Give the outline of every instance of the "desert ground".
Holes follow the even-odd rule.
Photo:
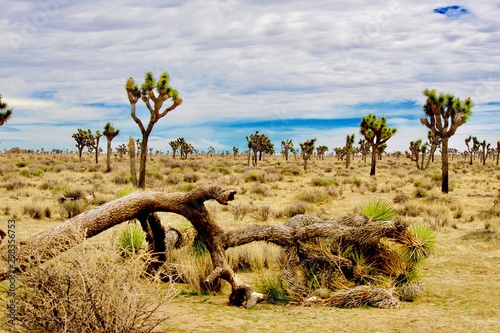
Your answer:
[[[307,172],[303,170],[301,160],[291,155],[287,162],[280,156],[267,156],[255,166],[247,166],[247,155],[189,156],[186,160],[154,155],[148,161],[146,189],[169,192],[185,192],[202,185],[216,185],[237,190],[236,198],[226,206],[207,201],[210,213],[218,224],[226,229],[255,224],[284,224],[290,210],[301,209],[303,213],[327,217],[338,217],[360,213],[360,208],[369,201],[382,200],[389,202],[396,213],[396,218],[409,224],[425,224],[432,228],[437,238],[435,250],[424,263],[421,279],[424,292],[414,302],[402,302],[399,309],[383,309],[364,307],[352,309],[263,302],[251,309],[228,306],[228,288],[223,286],[220,294],[203,292],[187,283],[167,284],[160,288],[171,289],[169,300],[159,308],[166,319],[152,332],[445,332],[500,332],[500,167],[489,158],[484,165],[477,158],[471,166],[467,158],[455,156],[450,162],[450,193],[441,194],[440,156],[425,170],[419,170],[408,158],[387,156],[377,162],[377,174],[369,177],[370,165],[356,156],[347,169],[344,162],[329,154],[324,160],[310,159]],[[59,199],[71,193],[80,193],[82,198],[90,196],[79,208],[87,210],[135,191],[130,181],[128,156],[112,158],[112,172],[106,173],[104,154],[96,166],[93,155],[85,155],[81,162],[74,154],[0,154],[0,229],[7,230],[8,219],[16,220],[16,240],[21,241],[57,225],[68,218],[68,209]],[[115,244],[120,232],[126,227],[124,223],[88,240],[93,244]],[[260,276],[267,274],[268,266],[256,270],[246,269],[235,273],[258,290]],[[189,226],[189,221],[175,214],[159,213],[165,227],[181,228]],[[252,252],[269,245],[257,244],[241,250]],[[7,284],[3,281],[1,298],[6,299]]]

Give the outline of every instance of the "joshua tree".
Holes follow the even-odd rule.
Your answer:
[[[178,141],[176,140],[172,140],[174,141],[170,141],[169,144],[172,149],[173,153],[173,159],[175,159],[177,150],[180,148],[180,145]]]
[[[215,148],[213,146],[209,146],[207,150],[207,156],[208,154],[211,158],[212,156],[215,152]]]
[[[420,154],[422,151],[423,147],[426,145],[422,145],[422,141],[423,140],[419,139],[415,141],[411,141],[410,144],[409,149],[411,153],[407,153],[407,157],[409,157],[411,161],[413,161],[416,163],[417,169],[422,169],[420,163],[419,164],[420,158]],[[425,157],[422,157],[422,162],[424,158]]]
[[[194,147],[190,144],[187,142],[186,142],[184,138],[179,138],[180,147],[181,159],[187,159],[188,155],[188,154],[192,154],[194,151]]]
[[[427,118],[420,118],[422,124],[431,130],[433,134],[441,138],[442,142],[442,193],[449,193],[448,182],[449,184],[448,165],[448,146],[449,138],[454,135],[459,126],[463,125],[468,120],[472,113],[471,111],[473,104],[469,97],[463,102],[458,98],[451,94],[445,94],[441,93],[437,95],[436,90],[425,89],[423,93],[427,98],[426,102],[422,108]]]
[[[169,112],[181,105],[182,101],[177,91],[169,85],[169,75],[166,71],[161,74],[158,81],[155,80],[152,72],[146,72],[145,77],[140,89],[134,82],[131,76],[127,81],[125,86],[131,109],[131,116],[140,128],[142,136],[140,160],[140,165],[138,187],[145,189],[148,140],[153,128],[157,121],[163,117]],[[136,104],[141,98],[150,113],[150,119],[146,128],[136,114]],[[169,98],[173,103],[162,111],[163,105]],[[156,89],[156,94],[153,90]]]
[[[0,93],[0,126],[4,125],[10,118],[12,114],[13,108],[9,109],[7,103],[2,101],[2,96]]]
[[[366,162],[366,159],[370,149],[370,144],[364,139],[360,139],[358,143],[360,146],[360,151],[362,155],[363,162],[367,163]]]
[[[86,147],[91,147],[89,144],[91,139],[93,136],[91,130],[89,129],[86,131],[79,128],[78,128],[76,133],[75,133],[71,136],[74,138],[76,142],[76,146],[78,151],[79,157],[80,162],[81,162],[83,149]]]
[[[286,161],[288,161],[289,152],[292,152],[294,149],[293,141],[291,139],[287,139],[283,141],[281,141],[281,143],[282,153]]]
[[[346,154],[346,168],[350,168],[349,167],[351,161],[351,157],[353,146],[355,135],[356,134],[346,135],[346,144],[345,148]]]
[[[496,166],[500,165],[499,164],[500,148],[500,141],[497,141],[496,154]]]
[[[465,139],[465,143],[467,147],[467,149],[469,156],[470,159],[469,162],[470,165],[473,165],[473,158],[475,158],[475,154],[476,154],[480,147],[480,143],[476,136],[474,137],[470,135],[470,136]]]
[[[233,153],[233,158],[236,159],[237,154],[238,156],[239,148],[234,146],[232,147]]]
[[[262,161],[262,155],[265,153],[270,154],[274,154],[274,146],[268,137],[264,134],[259,134],[259,131],[257,131],[251,135],[246,137],[250,155],[253,151],[253,165],[257,167],[257,158]]]
[[[433,133],[430,129],[428,132],[428,144],[430,145],[430,149],[429,154],[425,168],[426,169],[428,168],[431,161],[434,162],[434,157],[436,149],[441,145],[441,138],[433,134]]]
[[[377,155],[379,152],[379,147],[386,142],[397,132],[397,128],[390,128],[386,123],[386,118],[387,117],[383,116],[378,120],[375,114],[368,114],[367,116],[363,117],[360,126],[360,132],[364,137],[370,146],[372,150],[372,155],[370,175],[374,177],[376,170],[376,165]]]
[[[486,142],[484,139],[483,142],[480,143],[481,152],[481,156],[483,167],[485,164],[485,162],[487,158],[488,152],[490,145],[490,143],[486,143]]]
[[[96,164],[98,164],[99,150],[99,145],[100,139],[102,135],[99,130],[97,130],[95,136],[89,129],[88,136],[88,140],[87,145],[89,149],[89,152],[92,151],[95,153],[95,160]]]
[[[307,171],[307,160],[309,160],[314,151],[314,145],[316,141],[316,137],[312,139],[307,140],[303,143],[299,143],[300,146],[302,151],[302,156],[304,163],[304,171]]]
[[[327,150],[328,152],[328,147],[325,145],[321,145],[316,148],[317,154],[317,158],[323,160],[324,160],[324,155]]]
[[[115,148],[116,152],[117,153],[118,153],[119,158],[122,159],[123,155],[127,154],[128,150],[126,145],[124,144],[120,144],[119,146]]]
[[[111,143],[114,138],[118,135],[120,131],[119,129],[115,129],[112,124],[109,122],[105,124],[103,134],[107,139],[107,143],[106,168],[106,172],[110,172],[111,170],[111,153],[112,149],[111,148]]]

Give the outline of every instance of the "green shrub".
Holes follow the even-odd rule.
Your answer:
[[[86,202],[82,200],[67,200],[62,203],[61,202],[62,211],[62,215],[66,218],[72,218],[82,213],[87,210],[88,206]]]
[[[257,174],[255,173],[250,173],[245,177],[245,181],[248,182],[256,182],[257,180]]]
[[[214,171],[219,172],[223,174],[223,175],[227,175],[231,174],[231,172],[227,167],[217,166],[219,167],[215,167],[210,170]]]
[[[15,164],[18,168],[22,168],[28,166],[29,163],[24,161],[19,161],[21,162],[16,162]]]
[[[188,192],[198,187],[197,186],[197,185],[193,183],[186,183],[178,186],[179,191],[184,192]]]
[[[267,274],[261,275],[261,279],[257,282],[257,286],[261,293],[266,294],[266,302],[274,304],[281,303],[287,303],[290,297],[290,292],[286,289],[287,282],[282,279],[277,273],[269,273]]]
[[[146,248],[147,245],[145,232],[138,225],[130,224],[119,234],[117,246],[120,254],[124,257],[129,257],[133,255]]]
[[[311,180],[311,185],[314,186],[329,186],[333,185],[337,186],[339,185],[338,181],[334,178],[330,177],[316,177]]]
[[[116,194],[116,197],[119,198],[126,196],[134,192],[141,191],[137,188],[133,187],[129,187],[121,190]]]

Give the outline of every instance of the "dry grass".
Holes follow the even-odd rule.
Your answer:
[[[450,162],[451,193],[443,196],[439,190],[439,160],[423,173],[417,170],[412,163],[402,158],[390,164],[383,160],[377,163],[377,176],[369,177],[369,166],[356,157],[347,171],[342,162],[328,156],[324,161],[310,160],[307,173],[303,173],[300,161],[292,158],[287,162],[278,157],[268,157],[255,168],[246,166],[246,156],[192,157],[186,161],[174,160],[170,157],[154,157],[149,163],[148,189],[164,191],[183,191],[205,184],[219,184],[238,190],[235,201],[230,204],[228,209],[211,203],[209,208],[220,225],[228,229],[258,223],[282,224],[286,218],[298,213],[309,213],[330,217],[338,217],[357,211],[367,202],[381,200],[393,203],[397,218],[411,225],[426,224],[435,230],[437,237],[435,253],[427,260],[422,272],[423,295],[412,302],[402,302],[399,310],[385,310],[364,308],[349,310],[327,308],[260,304],[252,311],[227,307],[227,287],[223,286],[221,295],[203,295],[200,279],[210,268],[210,260],[203,256],[194,257],[188,253],[178,253],[177,270],[188,284],[178,284],[177,288],[187,291],[167,304],[169,319],[162,329],[173,332],[254,331],[281,331],[326,332],[337,331],[378,332],[495,332],[500,326],[498,300],[500,296],[500,267],[498,263],[500,256],[500,207],[500,177],[492,177],[494,167],[470,166],[462,158]],[[12,155],[0,154],[0,229],[5,230],[9,218],[16,218],[17,238],[21,240],[60,223],[67,215],[57,200],[68,190],[78,190],[85,194],[94,192],[99,201],[88,203],[89,208],[131,192],[127,159],[113,161],[113,171],[105,174],[104,167],[95,167],[88,155],[81,164],[74,155]],[[280,255],[259,243],[228,251],[230,262],[244,281],[258,285],[259,277],[272,275],[281,269]],[[184,218],[171,214],[160,214],[165,226],[184,228],[190,224]],[[36,205],[50,210],[50,216],[39,220],[24,211],[25,207]],[[92,239],[92,243],[101,244],[114,234],[110,232]],[[245,214],[235,213],[245,205],[249,208]],[[194,291],[198,296],[188,295]]]

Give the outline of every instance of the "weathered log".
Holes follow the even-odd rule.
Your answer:
[[[149,235],[153,251],[160,251],[160,256],[164,255],[165,243],[160,241],[158,237],[164,230],[155,216],[150,214],[161,211],[177,213],[185,217],[191,222],[210,252],[215,273],[210,274],[210,280],[221,278],[229,282],[233,291],[230,299],[232,304],[242,305],[247,299],[247,306],[252,306],[257,301],[262,299],[263,295],[254,292],[252,287],[241,282],[236,276],[226,261],[223,241],[225,234],[221,228],[212,220],[208,211],[204,205],[205,200],[214,199],[221,204],[225,205],[234,198],[236,190],[225,190],[217,186],[203,186],[186,193],[168,193],[148,191],[136,192],[83,213],[29,239],[25,241],[20,242],[16,258],[19,270],[28,269],[27,265],[33,260],[38,264],[52,258],[75,244],[82,239],[78,236],[83,233],[86,238],[94,236],[118,224],[135,218],[139,219],[146,230],[150,230]],[[10,274],[10,270],[3,268],[0,274],[0,279],[4,281]],[[5,260],[9,255],[4,255]]]

